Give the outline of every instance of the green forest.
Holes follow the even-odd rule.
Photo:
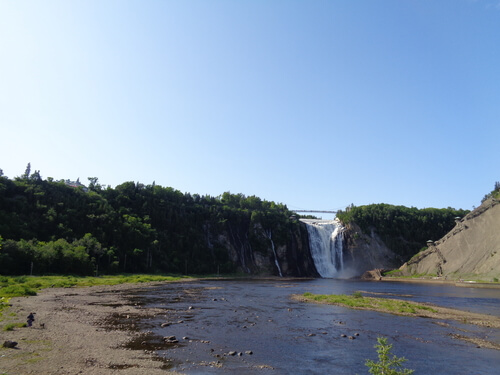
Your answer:
[[[254,196],[247,196],[226,192],[217,197],[183,193],[170,187],[129,182],[122,183],[114,188],[101,186],[97,178],[90,177],[86,188],[78,180],[76,186],[66,181],[42,180],[39,170],[31,173],[29,164],[23,176],[12,179],[0,175],[0,274],[65,274],[88,275],[130,272],[193,274],[227,273],[236,271],[235,265],[228,259],[227,248],[209,242],[212,235],[226,231],[233,231],[240,226],[245,233],[255,223],[272,232],[274,237],[286,242],[287,227],[298,224],[289,221],[292,214],[285,205],[266,201]],[[252,248],[259,249],[262,240],[249,234]]]

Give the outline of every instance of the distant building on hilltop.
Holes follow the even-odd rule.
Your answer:
[[[79,179],[78,177],[77,181],[70,181],[69,179],[65,180],[64,181],[64,182],[66,185],[67,186],[75,188],[81,188],[84,192],[88,192],[88,188],[84,185],[80,183]]]

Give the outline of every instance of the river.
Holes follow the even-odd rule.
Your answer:
[[[299,280],[274,279],[270,280],[211,280],[170,284],[145,290],[133,298],[146,308],[159,308],[163,312],[141,323],[142,330],[151,330],[155,337],[174,336],[180,341],[156,352],[167,362],[169,368],[188,374],[367,374],[366,359],[378,359],[374,347],[379,336],[387,337],[395,355],[408,358],[405,367],[415,369],[415,374],[498,375],[500,367],[500,351],[478,347],[474,344],[453,338],[453,334],[486,339],[500,344],[500,330],[473,326],[450,321],[404,317],[369,311],[359,311],[336,306],[301,303],[290,299],[290,295],[308,292],[323,294],[352,294],[355,290],[367,293],[382,293],[387,296],[500,316],[500,289],[463,288],[450,285],[342,280],[329,279]],[[232,351],[237,352],[235,356],[227,355]]]

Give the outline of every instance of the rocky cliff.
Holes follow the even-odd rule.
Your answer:
[[[437,276],[454,279],[467,278],[486,280],[500,279],[500,201],[493,199],[488,199],[479,207],[471,212],[463,218],[457,221],[456,226],[444,237],[433,243],[425,250],[417,254],[400,268],[400,275],[407,276],[422,274]]]
[[[260,223],[254,223],[248,227],[228,224],[223,232],[218,234],[210,242],[225,249],[231,262],[237,267],[238,271],[252,275],[263,275],[301,277],[319,277],[311,252],[309,242],[309,235],[305,224],[301,222],[292,223],[286,228],[277,228],[274,232],[264,229]],[[379,269],[390,269],[398,267],[402,264],[401,258],[388,248],[373,230],[370,235],[365,235],[356,224],[349,224],[342,230],[343,240],[343,268],[337,277],[344,278],[360,277],[366,270]]]
[[[389,269],[397,267],[402,263],[401,258],[386,246],[373,229],[369,235],[364,234],[356,224],[351,223],[346,226],[344,233],[344,263],[345,275],[353,277],[361,276],[366,271],[376,269]]]
[[[217,235],[212,241],[215,246],[220,246],[226,250],[232,263],[237,267],[238,271],[252,275],[303,277],[318,277],[317,272],[311,257],[306,228],[298,223],[290,222],[288,227],[277,228],[273,231],[264,229],[260,223],[252,224],[248,227],[244,226],[238,226],[228,223],[225,230]]]

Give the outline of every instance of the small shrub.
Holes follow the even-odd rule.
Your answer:
[[[356,291],[351,295],[355,298],[362,298],[362,293],[360,291]]]
[[[367,360],[365,364],[369,369],[369,373],[375,375],[410,375],[414,373],[414,370],[404,369],[400,371],[397,369],[402,368],[402,362],[408,361],[403,357],[399,358],[391,353],[392,345],[387,343],[387,338],[379,337],[377,338],[378,344],[374,346],[377,350],[378,356],[378,362]]]
[[[25,276],[15,276],[17,277],[13,277],[14,282],[17,283],[25,283],[27,281],[27,277]]]

